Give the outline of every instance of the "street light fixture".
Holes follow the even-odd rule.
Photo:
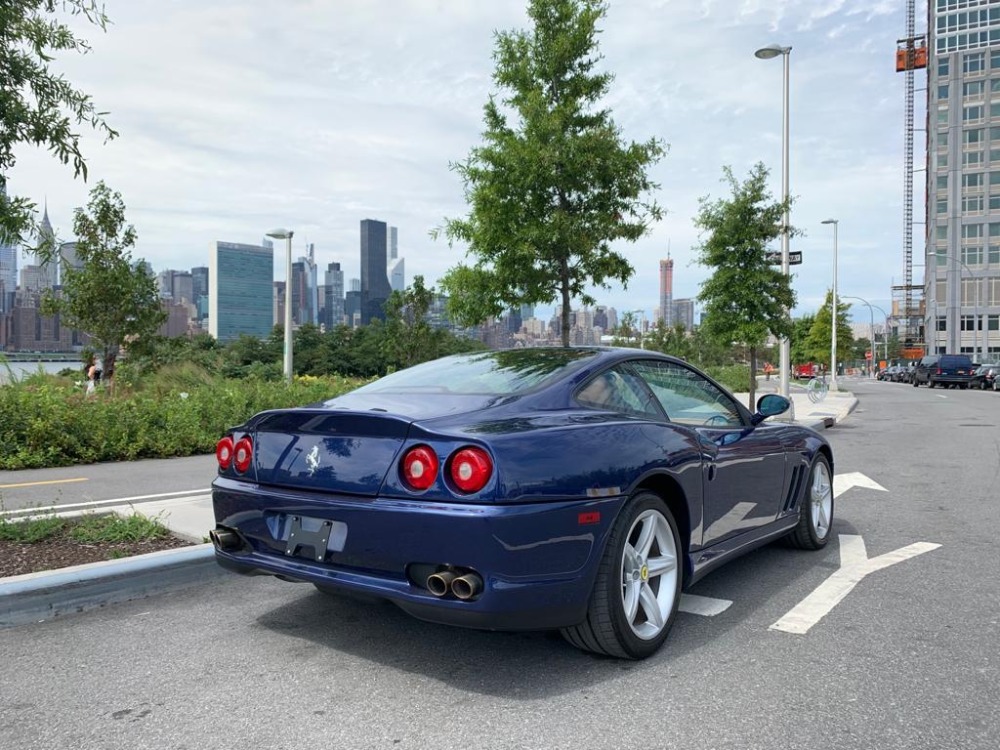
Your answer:
[[[975,300],[975,314],[973,324],[973,360],[982,362],[985,358],[986,346],[980,346],[980,338],[979,332],[981,324],[980,289],[980,283],[981,279],[976,277],[972,269],[954,253],[953,256],[954,260],[961,264],[964,269],[968,271],[974,284]],[[957,325],[957,330],[959,331],[958,340],[959,349],[961,349],[961,325]],[[943,252],[933,252],[934,257],[949,257]],[[962,303],[962,294],[959,294],[959,308]],[[935,319],[935,348],[936,344],[936,317]],[[988,336],[988,324],[984,335]],[[961,286],[962,276],[959,280]]]
[[[643,328],[645,324],[645,310],[639,309],[626,311],[633,314],[638,314],[642,316],[642,324],[639,330],[640,349],[644,349],[644,344],[643,335],[644,333]]]
[[[266,236],[276,239],[286,239],[286,278],[284,320],[284,377],[287,383],[291,383],[293,378],[292,361],[292,316],[291,295],[292,273],[292,243],[293,231],[280,228],[268,232]]]
[[[821,221],[823,225],[833,224],[833,277],[831,318],[832,316],[831,361],[831,377],[830,390],[838,391],[837,374],[837,339],[838,297],[837,293],[838,271],[838,220],[833,218]]]
[[[785,47],[776,44],[772,44],[755,51],[755,57],[765,60],[783,56],[783,104],[782,165],[782,197],[785,207],[782,222],[781,268],[784,276],[789,276],[789,212],[788,208],[789,196],[789,62],[791,46]],[[780,357],[780,381],[781,395],[789,398],[790,356],[790,342],[786,336],[779,341]]]
[[[878,307],[862,297],[852,297],[845,294],[843,299],[855,299],[859,302],[868,307],[869,326],[871,327],[871,332],[872,360],[870,365],[868,365],[868,377],[871,378],[875,377],[875,310],[872,308]],[[888,352],[889,348],[888,338],[886,341],[886,351]],[[886,311],[879,307],[883,314]],[[887,353],[886,359],[889,358]]]

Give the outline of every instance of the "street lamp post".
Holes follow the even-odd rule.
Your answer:
[[[640,348],[644,350],[643,329],[645,322],[645,311],[640,309],[627,311],[633,314],[638,314],[642,316],[642,324],[640,324],[639,333]]]
[[[837,337],[838,299],[837,289],[838,275],[838,219],[832,219],[822,220],[821,224],[833,224],[833,270],[832,303],[831,315],[832,319],[831,328],[832,333],[831,344],[831,375],[830,390],[838,391],[837,374]]]
[[[979,332],[981,324],[980,305],[980,283],[981,279],[977,278],[971,268],[955,254],[954,258],[962,267],[969,272],[971,278],[974,283],[975,301],[975,311],[973,325],[973,360],[980,361],[984,358],[983,353],[984,347],[980,347],[980,337]],[[958,343],[960,349],[961,347],[961,326],[959,323],[958,328],[959,333],[958,338]],[[934,256],[946,256],[946,253],[936,252]],[[961,307],[961,301],[962,295],[960,292],[959,297],[959,310]],[[961,286],[961,275],[960,277],[960,288]]]
[[[781,55],[783,59],[783,109],[782,158],[782,199],[785,205],[782,223],[782,235],[781,266],[783,275],[788,276],[790,267],[789,260],[789,212],[788,208],[789,198],[789,62],[791,46],[785,47],[775,44],[755,50],[755,56],[760,59],[771,59]],[[780,357],[780,379],[781,395],[789,398],[790,358],[790,342],[786,336],[779,341]]]
[[[863,303],[868,307],[870,314],[870,333],[871,337],[870,341],[872,358],[868,370],[869,378],[874,378],[874,367],[876,358],[875,343],[875,334],[873,305],[866,300],[862,298],[854,296],[842,295],[846,299],[855,299]]]
[[[268,237],[286,240],[286,279],[284,317],[284,358],[283,371],[286,382],[291,383],[293,377],[292,360],[292,314],[291,295],[292,273],[292,243],[293,231],[280,228],[267,233]]]

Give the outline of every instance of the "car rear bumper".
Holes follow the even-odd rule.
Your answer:
[[[271,489],[220,478],[212,488],[217,529],[231,530],[239,536],[240,546],[234,550],[216,546],[217,563],[232,571],[247,575],[272,575],[286,580],[309,582],[329,591],[357,594],[390,600],[417,618],[440,623],[485,629],[526,630],[557,628],[577,624],[584,619],[593,583],[610,528],[625,499],[621,496],[549,503],[506,505],[453,504],[388,498],[357,498]],[[470,600],[433,596],[423,584],[427,575],[443,565],[475,571],[483,581],[482,593]],[[296,547],[288,554],[290,534],[301,525],[326,525],[335,525],[326,549],[315,549],[321,545]]]

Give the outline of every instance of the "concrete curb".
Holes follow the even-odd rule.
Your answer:
[[[215,562],[214,548],[210,543],[119,559],[0,579],[0,629],[48,620],[65,615],[180,589],[224,575],[225,571]]]

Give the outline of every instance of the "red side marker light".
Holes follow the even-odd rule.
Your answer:
[[[578,515],[578,525],[591,525],[600,523],[600,511],[590,511],[588,512],[580,512]]]

